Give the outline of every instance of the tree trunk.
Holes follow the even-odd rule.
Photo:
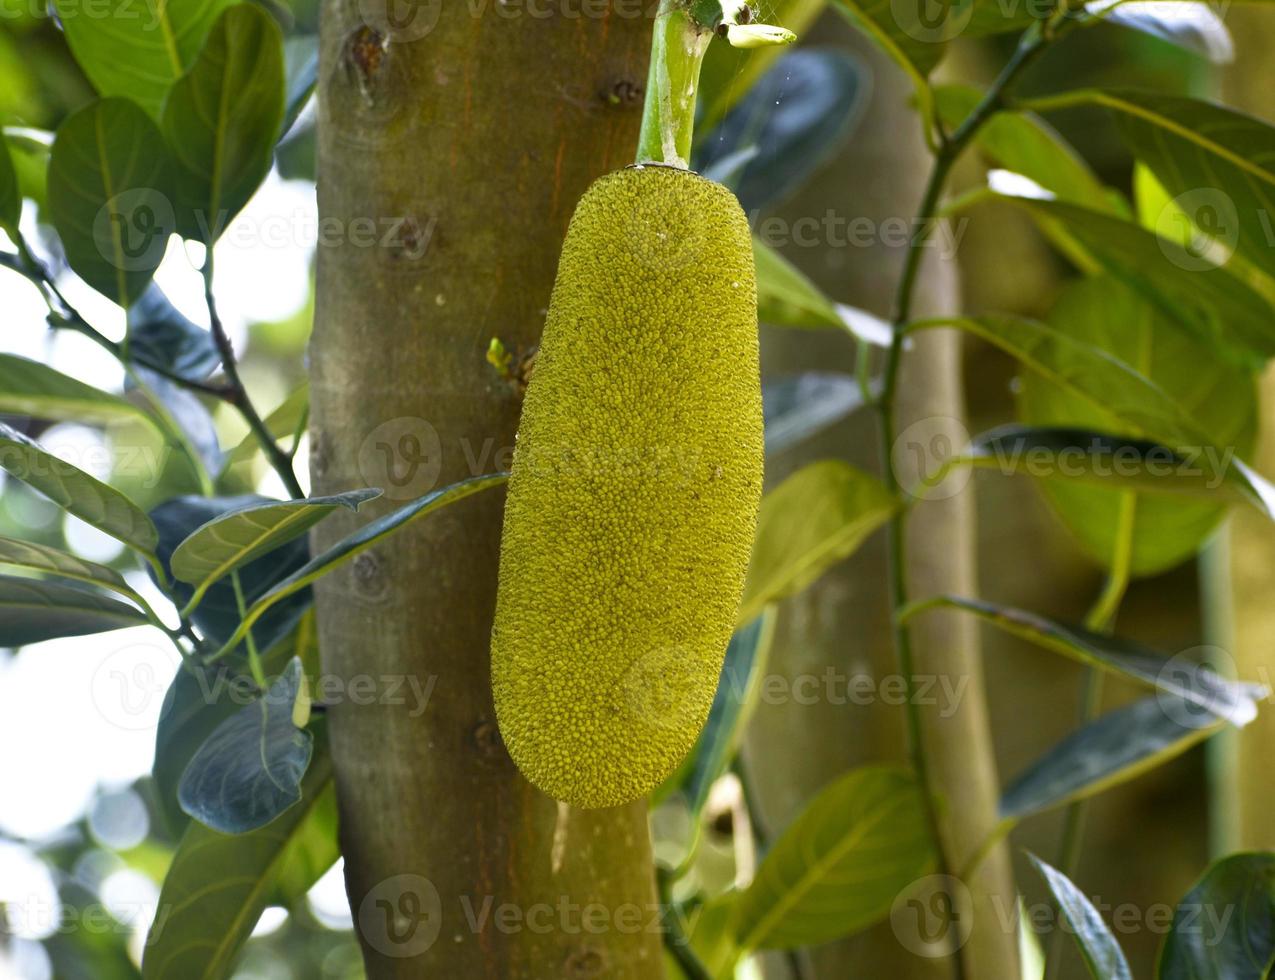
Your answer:
[[[400,18],[391,32],[382,0],[333,0],[323,6],[318,183],[321,230],[312,370],[311,470],[316,494],[372,485],[387,493],[360,517],[333,517],[315,536],[322,548],[367,520],[455,480],[508,467],[520,408],[519,392],[484,360],[491,337],[524,354],[540,334],[563,236],[577,200],[594,177],[632,161],[652,24],[629,3],[584,4],[577,18],[528,6],[434,0],[388,10]],[[438,512],[385,541],[316,587],[324,673],[344,682],[330,712],[347,888],[369,978],[659,978],[662,964],[645,805],[590,812],[560,807],[531,787],[512,766],[496,730],[489,683],[489,632],[493,613],[503,493],[493,490]]]
[[[1270,521],[1249,508],[1237,508],[1229,524],[1229,582],[1233,599],[1232,653],[1239,678],[1275,687],[1275,656],[1271,651],[1271,638],[1275,633],[1275,530]],[[1214,802],[1235,808],[1233,813],[1217,812],[1212,817],[1226,829],[1216,837],[1228,849],[1275,849],[1275,780],[1271,775],[1270,758],[1275,746],[1275,707],[1268,698],[1254,722],[1237,733],[1223,733],[1220,750],[1211,758],[1223,771],[1213,773],[1224,787]],[[1272,94],[1275,70],[1269,56],[1269,46],[1275,39],[1275,28],[1265,11],[1235,9],[1229,15],[1237,49],[1235,65],[1222,74],[1227,103],[1269,120],[1275,117],[1275,98]],[[1262,379],[1259,442],[1253,463],[1264,476],[1275,474],[1275,369],[1268,369]]]
[[[888,317],[903,257],[892,222],[909,221],[918,206],[929,165],[904,74],[833,14],[826,14],[810,39],[850,47],[864,63],[871,88],[866,116],[842,153],[781,209],[781,217],[823,216],[830,210],[842,226],[866,216],[880,232],[870,248],[828,242],[819,250],[789,249],[786,254],[833,297]],[[763,828],[775,834],[796,816],[810,796],[847,769],[883,759],[904,760],[903,721],[900,707],[883,696],[867,706],[827,698],[815,704],[762,703],[746,741],[746,760],[760,800]],[[998,783],[987,719],[976,627],[967,619],[933,615],[914,626],[917,672],[947,684],[959,695],[924,708],[927,745],[938,786],[948,803],[943,820],[948,849],[957,865],[966,860],[995,824]],[[890,640],[884,543],[878,534],[855,556],[783,607],[770,668],[791,681],[800,676],[872,677],[884,693],[898,672]],[[968,491],[915,507],[909,526],[909,581],[913,599],[944,592],[975,594],[972,494]],[[925,443],[944,435],[959,442],[963,410],[959,336],[928,330],[905,357],[898,408],[900,432],[919,422],[911,437]],[[961,951],[969,978],[1018,977],[1013,885],[1006,849],[995,848],[971,884],[974,902],[973,931]],[[916,956],[917,936],[904,916],[850,939],[811,951],[810,960],[817,978],[949,976],[945,963]],[[764,333],[763,366],[769,377],[803,370],[850,369],[853,359],[843,336],[774,330]],[[770,467],[771,484],[815,457],[840,456],[867,470],[876,468],[875,431],[870,412],[863,411]],[[954,256],[928,256],[919,286],[919,314],[958,309]]]

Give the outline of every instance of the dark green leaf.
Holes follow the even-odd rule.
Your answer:
[[[0,576],[0,647],[17,647],[56,638],[97,633],[146,624],[147,618],[134,607],[83,589],[41,580]]]
[[[294,659],[258,701],[243,708],[220,724],[197,751],[184,771],[177,793],[182,810],[207,827],[228,834],[241,834],[264,827],[302,799],[301,780],[311,760],[313,736],[294,722],[294,711],[305,677],[300,659]]]
[[[182,774],[198,749],[221,723],[255,700],[259,693],[244,656],[240,656],[209,666],[191,664],[177,673],[166,694],[156,732],[155,754],[152,773],[160,810],[171,833],[178,834],[190,820],[178,803],[178,788]],[[262,670],[267,678],[274,679],[295,656],[310,669],[318,661],[313,609],[305,614],[292,632],[261,654]]]
[[[1104,185],[1079,154],[1039,117],[1026,112],[999,112],[978,131],[977,145],[994,165],[1025,176],[1056,195],[1060,200],[1069,201],[1098,211],[1127,214],[1128,207],[1114,190]],[[977,88],[961,85],[947,85],[934,89],[937,112],[948,129],[956,128],[979,103],[983,94]]]
[[[1110,488],[1220,500],[1246,500],[1268,517],[1275,515],[1275,489],[1241,461],[1209,447],[1184,446],[1182,454],[1157,442],[1083,429],[1006,425],[977,436],[962,455],[947,463],[932,481],[936,484],[956,464],[997,470],[1004,475],[1018,474]]]
[[[1114,937],[1089,899],[1061,872],[1029,853],[1028,858],[1044,879],[1055,899],[1091,975],[1096,980],[1132,980],[1132,975],[1123,953]]]
[[[1268,274],[1275,274],[1275,243],[1272,239],[1271,215],[1275,213],[1275,128],[1252,116],[1202,100],[1174,94],[1121,90],[1089,90],[1037,101],[1044,108],[1085,104],[1103,106],[1115,112],[1121,133],[1137,157],[1150,168],[1204,237],[1184,251],[1190,262],[1185,269],[1203,269],[1218,264],[1207,255],[1210,238],[1222,263],[1235,250]],[[1178,219],[1171,212],[1163,217],[1168,223]],[[1171,229],[1161,230],[1162,237],[1173,237]]]
[[[0,228],[8,232],[11,238],[15,236],[21,214],[22,198],[14,165],[6,140],[0,140]]]
[[[1143,433],[1166,440],[1188,438],[1191,446],[1207,438],[1208,445],[1246,454],[1253,448],[1257,422],[1255,381],[1248,369],[1216,359],[1139,293],[1114,278],[1099,277],[1075,281],[1066,290],[1050,315],[1050,327],[1078,350],[1056,347],[1054,361],[1062,370],[1026,372],[1019,393],[1019,414],[1024,423],[1034,426],[1074,426],[1134,435]],[[1176,565],[1192,556],[1226,513],[1226,506],[1140,494],[1133,506],[1130,566],[1133,575],[1150,575]],[[1048,480],[1040,482],[1043,492],[1083,548],[1098,561],[1110,563],[1122,508],[1121,493]],[[1091,345],[1129,365],[1154,386],[1126,380],[1100,360],[1079,352]]]
[[[288,37],[284,43],[286,86],[285,113],[280,135],[286,134],[292,127],[312,96],[316,85],[318,65],[318,36],[313,34]]]
[[[762,391],[765,422],[765,450],[767,454],[778,453],[809,438],[858,409],[863,403],[859,385],[851,375],[832,372],[807,372],[802,374],[765,381]]]
[[[763,77],[702,144],[693,161],[693,168],[732,187],[746,213],[753,214],[786,197],[827,161],[851,131],[864,106],[867,91],[859,64],[851,55],[832,49],[797,49],[786,56]],[[742,162],[729,177],[720,177],[712,171],[732,158]]]
[[[1167,5],[1151,2],[1124,2],[1115,4],[1099,14],[1103,20],[1133,29],[1168,42],[1207,59],[1216,64],[1228,64],[1234,58],[1234,45],[1224,20],[1206,4],[1186,2]]]
[[[148,516],[123,494],[72,465],[46,452],[30,439],[8,426],[0,423],[0,468],[48,497],[64,510],[151,558],[158,543],[158,532]]]
[[[247,563],[299,537],[340,506],[357,512],[362,503],[379,496],[380,490],[364,489],[331,496],[281,502],[276,501],[245,507],[215,518],[197,529],[178,546],[170,559],[173,576],[196,587],[192,602],[198,602],[212,583]]]
[[[326,739],[319,728],[313,758],[302,784],[302,800],[269,825],[246,834],[225,836],[192,820],[184,833],[163,884],[158,911],[147,940],[141,971],[144,980],[218,980],[231,974],[232,966],[266,904],[282,883],[281,875],[296,861],[302,842],[312,835],[314,820],[329,817],[334,807],[330,757]],[[297,892],[297,882],[289,889]]]
[[[4,130],[4,137],[16,175],[21,196],[35,202],[42,213],[47,205],[47,173],[50,150],[54,134],[41,130],[22,128]]]
[[[275,502],[256,494],[234,497],[207,498],[198,496],[175,497],[153,509],[151,515],[158,529],[160,540],[157,555],[166,567],[178,545],[203,524],[229,512],[251,506]],[[245,600],[249,605],[282,580],[306,564],[310,556],[306,538],[298,538],[241,567],[238,572]],[[240,624],[241,616],[231,580],[214,583],[190,616],[203,635],[218,644],[224,643]],[[264,616],[252,633],[260,649],[269,648],[289,633],[311,603],[310,590],[302,589]],[[193,587],[176,579],[172,584],[172,595],[179,604],[188,604],[193,595]]]
[[[40,362],[10,354],[0,354],[0,411],[10,414],[55,421],[69,421],[105,425],[142,419],[153,427],[153,422],[136,406],[121,397],[100,390],[63,374]]]
[[[170,163],[164,142],[154,122],[137,105],[125,99],[111,98],[95,102],[68,117],[59,128],[50,156],[48,183],[49,210],[71,268],[91,286],[125,309],[142,294],[164,256],[174,225]]]
[[[734,930],[740,949],[796,948],[831,941],[866,927],[886,916],[899,892],[925,873],[933,858],[919,789],[911,772],[895,767],[875,766],[852,771],[825,787],[777,840],[737,903]]]
[[[133,598],[135,593],[120,573],[108,567],[46,545],[0,536],[0,566],[39,572],[69,579]]]
[[[218,14],[236,0],[169,0],[165,3],[153,2],[137,3],[127,0],[83,0],[54,0],[54,5],[73,55],[101,95],[128,96],[157,118],[166,92],[192,62]]]
[[[1104,269],[1140,291],[1172,318],[1191,331],[1207,348],[1252,366],[1261,358],[1275,356],[1275,308],[1237,276],[1171,239],[1156,235],[1129,221],[1064,202],[1004,196],[1048,228],[1059,229],[1076,241]]]
[[[693,819],[697,821],[713,785],[726,771],[737,750],[744,727],[758,696],[757,686],[763,676],[774,629],[775,610],[769,606],[758,618],[738,629],[732,637],[725,656],[717,690],[706,724],[691,755],[692,762],[683,788]]]
[[[1158,980],[1267,980],[1275,966],[1275,855],[1268,853],[1237,853],[1216,861],[1178,905],[1172,927],[1161,948],[1157,973]]]
[[[144,366],[163,368],[188,380],[202,381],[220,365],[220,356],[210,332],[191,321],[177,310],[156,284],[152,283],[128,312],[129,353],[133,361]]]
[[[161,126],[176,161],[177,224],[182,236],[212,244],[252,196],[269,171],[284,112],[285,84],[282,39],[278,26],[267,14],[251,4],[238,4],[222,12],[190,71],[175,84],[164,106]]]
[[[1106,714],[1059,742],[1016,778],[1004,792],[999,805],[1001,817],[1016,820],[1095,795],[1133,779],[1188,750],[1222,724],[1222,719],[1182,697],[1162,692]]]
[[[507,482],[508,473],[498,473],[467,479],[432,492],[366,525],[337,543],[280,582],[252,603],[243,621],[223,649],[228,648],[241,641],[256,621],[277,603],[307,588],[315,581],[414,520],[432,513],[473,494]]]
[[[926,0],[832,0],[831,7],[841,13],[909,74],[917,88],[918,94],[923,103],[928,99],[929,87],[926,79],[944,56],[948,42],[964,31],[972,16],[976,0],[959,0],[939,5],[927,4]]]
[[[758,519],[758,529],[738,618],[741,624],[756,618],[765,606],[802,590],[854,552],[869,534],[887,520],[895,509],[895,502],[878,479],[838,460],[823,460],[804,466],[763,498]]]
[[[1091,632],[1079,627],[1070,626],[1027,611],[972,598],[945,596],[915,604],[903,614],[905,619],[931,608],[946,607],[966,611],[1010,634],[1089,666],[1119,674],[1173,698],[1180,698],[1237,726],[1243,726],[1256,717],[1258,700],[1268,694],[1264,688],[1227,680],[1203,665],[1185,665],[1176,658],[1169,658],[1126,639]]]

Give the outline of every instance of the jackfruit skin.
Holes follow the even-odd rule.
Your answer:
[[[507,495],[492,651],[492,680],[498,724],[507,749],[523,774],[546,794],[577,807],[594,808],[622,805],[649,793],[671,773],[694,744],[707,718],[735,621],[755,531],[762,484],[763,444],[754,263],[748,221],[731,191],[686,170],[647,165],[603,176],[582,197],[568,229],[542,342],[525,398]]]

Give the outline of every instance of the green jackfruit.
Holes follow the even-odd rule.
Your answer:
[[[492,652],[493,689],[499,728],[512,758],[530,781],[554,798],[582,807],[616,806],[645,795],[669,775],[695,743],[711,705],[745,579],[761,492],[763,449],[754,264],[747,218],[729,190],[690,172],[662,166],[633,167],[598,179],[579,203],[565,241],[544,335],[524,404],[507,498]]]

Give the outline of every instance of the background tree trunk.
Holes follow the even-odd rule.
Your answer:
[[[1233,604],[1233,635],[1228,638],[1239,677],[1275,687],[1275,657],[1270,646],[1275,627],[1275,530],[1269,521],[1247,508],[1237,508],[1229,525],[1229,589]],[[1270,762],[1275,745],[1275,707],[1268,698],[1255,721],[1238,733],[1225,733],[1222,750],[1212,757],[1222,770],[1213,774],[1225,787],[1215,801],[1235,808],[1233,813],[1217,812],[1213,818],[1224,822],[1218,842],[1231,849],[1275,849],[1275,785]],[[1275,115],[1275,65],[1268,55],[1275,38],[1275,25],[1258,10],[1249,11],[1236,8],[1227,15],[1237,48],[1236,62],[1222,74],[1226,103],[1269,120]],[[1253,462],[1264,475],[1275,475],[1275,370],[1268,369],[1261,380],[1262,406],[1258,447]]]
[[[786,253],[831,296],[888,317],[904,251],[888,245],[887,222],[909,221],[918,206],[930,163],[910,101],[911,88],[903,73],[833,13],[825,14],[808,41],[848,47],[863,61],[870,90],[866,114],[845,149],[778,211],[789,219],[832,212],[843,222],[867,216],[881,233],[871,247],[789,248]],[[750,728],[745,751],[765,830],[779,833],[813,794],[845,770],[875,761],[904,759],[902,709],[879,699],[866,707],[829,700],[813,704],[761,704]],[[918,622],[914,632],[918,673],[962,686],[956,701],[925,707],[927,741],[939,786],[948,803],[944,829],[956,863],[968,857],[994,825],[998,785],[983,691],[977,629],[968,619],[934,616]],[[884,543],[878,534],[859,553],[782,608],[770,668],[790,681],[801,675],[851,677],[866,673],[878,682],[898,674],[889,634]],[[916,507],[909,525],[909,578],[913,598],[944,592],[975,594],[973,498],[969,491]],[[898,409],[900,430],[921,422],[913,436],[922,440],[945,435],[959,443],[963,408],[959,336],[929,331],[905,358]],[[1013,887],[1006,849],[995,849],[973,882],[974,930],[962,951],[970,978],[1018,976]],[[813,950],[809,959],[818,978],[948,976],[945,963],[916,956],[915,934],[886,922],[859,936]],[[851,369],[854,357],[843,336],[771,330],[763,334],[763,369],[771,377],[804,370]],[[870,412],[862,412],[772,464],[767,475],[771,485],[811,459],[838,455],[865,469],[876,469],[876,437]],[[920,283],[918,313],[954,312],[958,307],[955,258],[929,255]]]
[[[563,236],[577,200],[594,177],[632,162],[652,24],[631,2],[608,5],[604,16],[533,16],[530,8],[445,0],[390,11],[413,14],[390,35],[382,0],[334,0],[323,7],[318,192],[325,239],[319,254],[316,321],[312,346],[312,474],[316,494],[372,484],[388,491],[371,512],[380,514],[440,485],[509,466],[521,398],[483,359],[492,336],[525,353],[541,331]],[[317,587],[324,671],[387,696],[370,700],[352,686],[330,713],[347,887],[370,978],[657,978],[662,976],[660,934],[652,924],[654,889],[644,805],[590,813],[559,807],[518,775],[498,738],[489,689],[489,650],[503,493],[489,492],[456,505],[389,539]],[[390,685],[402,679],[433,689],[426,711],[394,703]],[[368,517],[328,521],[315,537],[322,548]]]

